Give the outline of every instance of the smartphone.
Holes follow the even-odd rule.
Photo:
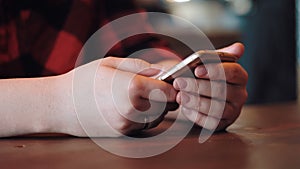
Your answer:
[[[171,68],[166,72],[160,75],[157,79],[160,80],[168,82],[172,82],[175,78],[183,74],[184,73],[188,70],[193,70],[197,66],[203,64],[210,63],[229,62],[236,62],[238,59],[238,57],[232,54],[224,52],[220,52],[211,50],[200,50],[190,55],[182,61]]]

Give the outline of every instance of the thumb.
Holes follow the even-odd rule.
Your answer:
[[[235,43],[231,45],[224,48],[218,49],[217,51],[230,53],[234,55],[235,55],[240,58],[243,54],[245,49],[244,45],[241,43]]]

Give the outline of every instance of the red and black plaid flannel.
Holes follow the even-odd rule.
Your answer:
[[[38,1],[34,0],[0,0],[0,78],[27,77],[47,76],[61,74],[73,69],[80,50],[89,37],[102,26],[112,20],[131,13],[140,12],[131,1],[121,0],[49,0]],[[125,57],[135,51],[144,48],[151,48],[164,47],[165,43],[152,36],[139,36],[127,39],[122,41],[113,47],[107,55]],[[109,38],[119,38],[115,29],[123,29],[121,28],[112,28],[110,34]],[[144,59],[149,61],[156,60],[155,56],[144,56]]]

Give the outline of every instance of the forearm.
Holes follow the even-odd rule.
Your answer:
[[[16,79],[10,79],[0,80],[0,137],[12,136],[25,134],[38,133],[63,133],[78,136],[87,136],[80,124],[75,109],[73,102],[72,89],[73,76],[74,71],[58,76],[38,78]],[[114,131],[106,123],[115,124],[118,131],[123,131],[122,127],[126,127],[128,123],[126,119],[119,115],[119,112],[113,112],[115,109],[109,84],[113,81],[112,76],[116,72],[127,75],[129,70],[120,70],[112,69],[112,67],[100,66],[98,61],[96,61],[77,68],[77,78],[79,75],[80,81],[77,81],[77,87],[80,86],[80,92],[75,96],[79,97],[80,104],[79,107],[83,108],[79,113],[89,114],[91,118],[85,119],[85,123],[90,130],[91,136],[98,136],[113,137],[120,136],[120,133]],[[108,119],[108,121],[99,116],[99,110],[89,103],[90,97],[94,97],[94,90],[98,91],[96,95],[99,103],[102,105],[101,113]],[[92,78],[94,78],[94,69],[101,69],[96,77],[102,77],[95,80],[97,89],[87,84]],[[176,62],[170,61],[161,62],[164,68],[172,66]],[[133,69],[133,66],[125,66],[125,69]],[[127,103],[127,96],[122,100]],[[140,71],[138,66],[134,72]],[[132,61],[126,64],[138,63]],[[131,110],[131,107],[123,111]],[[127,88],[123,90],[127,92]],[[131,104],[123,104],[126,106]],[[127,131],[131,129],[123,129]]]
[[[56,132],[62,132],[61,128],[64,120],[66,119],[64,112],[65,106],[70,104],[63,96],[63,89],[60,84],[61,79],[58,75],[53,77],[36,78],[18,79],[8,79],[0,80],[0,89],[1,93],[0,98],[0,137],[19,135],[33,133]],[[66,96],[71,92],[65,92]]]

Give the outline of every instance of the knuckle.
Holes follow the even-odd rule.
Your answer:
[[[218,80],[225,80],[226,78],[226,76],[224,72],[225,72],[224,68],[222,64],[217,64],[219,65],[212,65],[210,69],[209,75],[211,79]]]
[[[234,66],[230,67],[230,68],[226,75],[227,81],[232,82],[236,81],[236,79],[240,79],[239,80],[240,85],[246,85],[248,80],[248,74],[247,72],[240,64],[236,63],[235,62]]]
[[[195,79],[188,78],[184,80],[188,83],[187,84],[186,90],[191,91],[198,91],[198,87],[199,89],[196,79]]]
[[[226,99],[227,90],[227,86],[225,82],[221,82],[220,80],[220,82],[216,82],[212,83],[212,97],[215,98]]]
[[[174,100],[176,100],[177,92],[171,87],[167,87],[165,88],[167,89],[163,90],[165,95],[166,95],[167,99],[172,100],[176,101]]]
[[[143,105],[140,103],[141,93],[144,92],[145,92],[145,88],[142,83],[140,79],[136,76],[135,76],[129,85],[129,87],[128,89],[130,102],[133,108],[137,109],[138,110],[143,111],[149,108],[147,105]]]
[[[227,81],[233,81],[238,78],[239,78],[241,71],[242,70],[240,65],[238,64],[233,64],[235,65],[231,67],[228,74],[227,75]]]
[[[196,94],[201,94],[211,92],[211,86],[212,88],[211,83],[211,81],[207,80],[199,80],[198,84],[197,85],[197,86],[194,91],[198,93]]]
[[[150,102],[146,101],[143,101],[143,105],[140,100],[139,102],[137,99],[133,101],[132,100],[132,105],[134,109],[139,111],[143,111],[143,112],[148,110],[152,107],[151,106]]]
[[[239,91],[238,97],[237,97],[233,100],[235,100],[235,106],[239,107],[240,106],[244,104],[247,100],[248,96],[248,93],[246,89],[244,88],[245,89],[241,89],[241,91]]]
[[[196,79],[193,79],[191,83],[192,83],[192,85],[193,89],[192,87],[193,91],[197,92],[198,91],[199,91],[201,81],[197,81]],[[204,86],[205,86],[205,85],[204,84]]]
[[[226,104],[227,105],[225,101],[214,101],[214,113],[215,113],[214,115],[219,118],[221,119],[224,112],[226,108]]]
[[[140,91],[144,90],[144,86],[143,86],[141,81],[139,77],[138,79],[138,76],[134,76],[134,77],[131,82],[129,86],[129,92],[132,93],[138,93]]]
[[[109,65],[111,61],[115,59],[115,58],[111,56],[107,56],[109,57],[106,57],[102,59],[101,60],[100,65],[105,65],[103,66]]]
[[[200,97],[198,97],[192,100],[194,100],[194,109],[198,111],[201,111],[203,106],[202,107],[202,102],[200,101]]]
[[[221,119],[223,115],[224,109],[224,104],[220,104],[222,103],[221,101],[211,100],[211,105],[212,105],[207,114],[209,117],[218,118],[216,119]]]
[[[221,97],[221,99],[226,99],[227,91],[228,91],[227,84],[224,82],[220,82],[218,83],[219,93],[219,97]]]
[[[207,99],[204,99],[204,97],[200,103],[199,101],[199,109],[201,109],[201,113],[202,112],[206,114],[210,112],[209,111],[211,106],[211,100]]]
[[[143,60],[135,58],[132,62],[133,62],[133,66],[137,69],[142,71],[144,69],[150,67],[150,64],[147,62]]]

